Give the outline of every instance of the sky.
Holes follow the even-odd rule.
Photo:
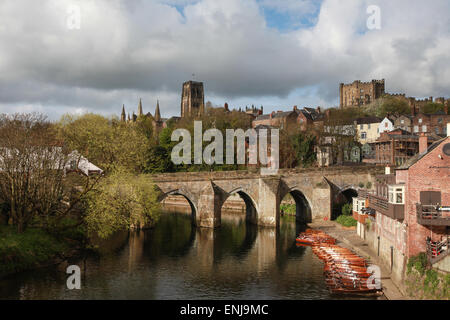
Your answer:
[[[417,97],[450,97],[450,2],[446,0],[322,0],[40,0],[0,0],[0,113],[39,112],[46,114],[52,120],[57,120],[65,113],[79,114],[90,112],[118,116],[124,103],[127,112],[137,111],[138,101],[142,98],[144,111],[153,113],[159,98],[162,117],[179,116],[182,82],[192,80],[205,82],[205,100],[217,105],[229,104],[230,108],[263,105],[265,114],[274,110],[290,110],[295,104],[299,107],[332,107],[338,105],[338,87],[341,82],[347,83],[357,80],[385,79],[387,92]],[[379,11],[367,10],[374,7]]]

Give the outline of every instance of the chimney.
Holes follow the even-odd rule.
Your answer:
[[[316,109],[317,113],[321,113],[321,108],[319,105]]]
[[[422,132],[419,137],[419,153],[423,153],[427,151],[428,145],[428,139],[424,132]]]
[[[294,105],[293,110],[293,111],[297,111],[298,109],[296,105]]]
[[[391,170],[390,166],[386,166],[385,169],[385,175],[390,175],[391,174]]]

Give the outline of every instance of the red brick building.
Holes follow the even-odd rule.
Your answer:
[[[420,146],[419,153],[405,162],[392,174],[388,170],[387,174],[378,177],[374,192],[367,195],[368,202],[367,207],[375,211],[374,226],[364,238],[368,237],[369,245],[376,250],[386,264],[390,264],[397,280],[403,277],[405,265],[409,258],[423,252],[427,253],[430,263],[437,264],[437,268],[450,272],[449,242],[450,212],[450,137],[440,139],[427,148],[428,144],[427,138],[423,133],[420,137]]]
[[[421,252],[427,251],[427,245],[426,238],[429,237],[433,241],[439,242],[446,241],[449,233],[450,219],[450,211],[445,210],[445,206],[450,208],[450,138],[449,136],[434,143],[426,150],[426,136],[420,136],[425,140],[421,144],[420,153],[409,160],[396,170],[396,183],[401,184],[405,186],[405,208],[404,221],[407,225],[407,238],[406,255],[409,257],[416,255]],[[448,242],[445,249],[448,253]],[[439,206],[443,206],[443,208],[437,209]]]
[[[433,114],[429,114],[419,113],[415,115],[412,119],[411,123],[412,133],[418,134],[423,132],[426,133],[431,133],[439,135],[446,136],[447,134],[447,123],[450,122],[450,115],[447,114],[447,105],[446,110],[437,112]]]

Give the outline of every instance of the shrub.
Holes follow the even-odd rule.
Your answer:
[[[347,215],[341,215],[336,219],[336,223],[337,222],[342,225],[346,227],[350,227],[355,226],[357,225],[357,221],[351,216]]]
[[[348,203],[343,205],[341,211],[343,215],[347,215],[348,216],[352,214],[352,204]]]
[[[372,185],[373,184],[369,181],[368,183],[367,181],[366,187],[367,189],[371,189]]]
[[[422,276],[424,275],[427,264],[427,257],[425,253],[421,253],[417,255],[412,257],[408,260],[407,267],[407,274],[411,274],[413,267]]]
[[[289,214],[296,214],[296,205],[294,204],[282,204],[281,203],[280,208],[284,213]]]

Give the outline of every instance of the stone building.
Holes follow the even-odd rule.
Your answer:
[[[183,83],[182,89],[181,104],[181,118],[190,117],[197,117],[203,115],[205,111],[204,93],[204,89],[203,82],[189,81]]]
[[[405,131],[412,132],[412,119],[413,117],[409,115],[400,115],[393,120],[393,127],[396,129],[401,129]]]
[[[446,111],[439,111],[433,114],[425,114],[420,112],[413,117],[411,122],[412,132],[417,134],[422,132],[425,133],[433,133],[439,135],[445,136],[447,133],[447,128],[446,124],[450,121],[450,116]]]
[[[269,114],[261,114],[251,123],[254,128],[260,125],[264,125],[271,126],[276,128],[289,130],[298,128],[303,131],[305,131],[313,125],[317,126],[318,125],[323,124],[325,117],[325,113],[323,113],[320,107],[315,108],[307,108],[299,109],[295,105],[291,111],[274,111]]]
[[[358,140],[361,144],[371,143],[376,141],[379,136],[379,126],[383,119],[376,117],[365,117],[363,118],[359,118],[355,120],[355,124],[357,132],[357,136]]]
[[[136,115],[133,110],[132,118],[128,113],[128,119],[127,119],[125,110],[125,106],[123,104],[121,115],[121,122],[131,123],[135,123],[138,119],[140,117],[146,117],[150,119],[152,123],[153,131],[157,137],[159,133],[165,126],[165,121],[166,119],[161,118],[159,102],[159,100],[157,100],[157,104],[155,109],[155,113],[154,117],[149,111],[146,115],[143,111],[142,99],[140,99],[138,105],[138,111],[137,115]]]
[[[381,97],[385,94],[385,80],[383,79],[381,80],[373,80],[370,82],[362,82],[359,80],[355,80],[352,84],[347,84],[341,83],[339,87],[340,101],[340,108],[359,106],[368,104]]]
[[[258,116],[256,118],[252,123],[252,127],[255,128],[262,125],[282,129],[289,129],[297,127],[297,121],[298,113],[295,109],[291,111],[273,111],[272,113]]]

